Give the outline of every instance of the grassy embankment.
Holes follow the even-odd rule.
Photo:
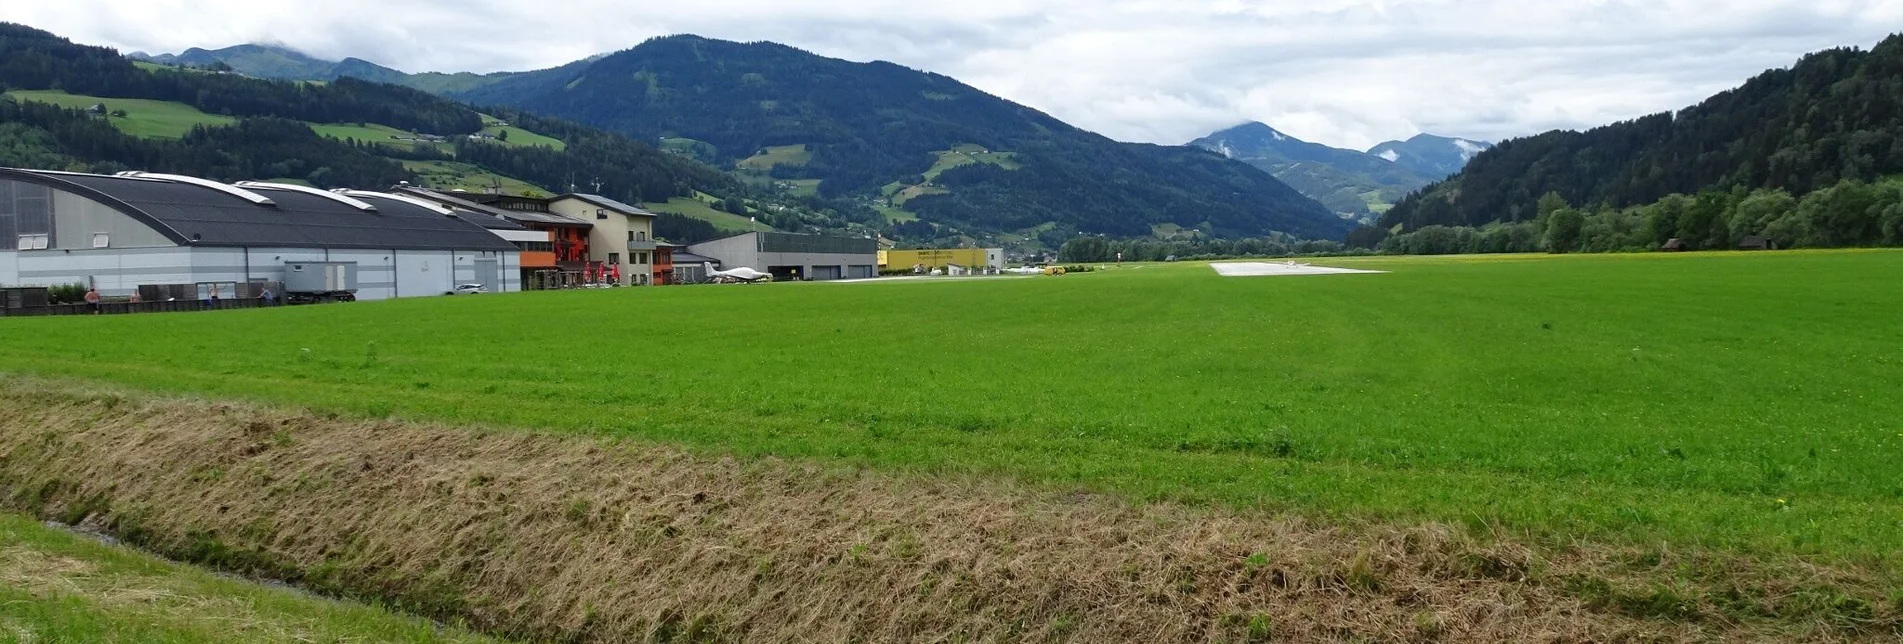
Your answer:
[[[124,642],[175,643],[276,641],[483,642],[492,640],[378,608],[320,598],[287,588],[277,588],[213,574],[8,514],[0,514],[0,642]]]
[[[1056,279],[850,286],[801,283],[749,289],[689,288],[395,302],[197,315],[4,320],[0,369],[367,414],[633,436],[734,453],[808,457],[912,470],[978,472],[1131,494],[1290,510],[1321,517],[1490,524],[1543,539],[1677,544],[1765,554],[1793,553],[1888,567],[1903,547],[1903,494],[1893,470],[1903,452],[1903,404],[1896,329],[1884,312],[1903,310],[1903,294],[1890,283],[1903,267],[1903,252],[1830,252],[1732,255],[1340,260],[1339,264],[1392,269],[1387,275],[1221,279],[1199,265],[1154,266]],[[565,351],[567,339],[515,332],[527,324],[594,329],[589,352]],[[639,363],[641,386],[629,386],[626,365]]]

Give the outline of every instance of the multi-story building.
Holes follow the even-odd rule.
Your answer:
[[[549,199],[497,194],[450,193],[454,196],[492,208],[496,215],[532,230],[548,232],[552,263],[547,256],[537,258],[537,267],[530,269],[525,266],[525,289],[560,288],[578,286],[599,274],[600,265],[590,259],[594,252],[591,242],[591,234],[594,224],[590,220],[554,212]]]
[[[610,270],[622,286],[654,284],[656,243],[652,231],[655,215],[638,207],[597,195],[576,193],[563,195],[550,200],[548,205],[550,212],[590,222],[588,260]]]

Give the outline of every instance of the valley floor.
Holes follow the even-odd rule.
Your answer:
[[[360,597],[504,635],[577,639],[1243,641],[1253,638],[1502,641],[1893,639],[1903,636],[1903,493],[1893,474],[1903,450],[1896,325],[1903,252],[1347,258],[1318,263],[1385,273],[1285,279],[1226,279],[1203,263],[1113,266],[1068,276],[839,287],[806,283],[511,294],[208,313],[0,320],[1,505],[43,518],[85,519],[168,556]]]

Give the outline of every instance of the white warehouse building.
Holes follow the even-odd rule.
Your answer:
[[[210,284],[284,281],[287,264],[310,262],[355,263],[359,300],[445,294],[461,284],[484,284],[491,292],[520,291],[519,251],[515,244],[473,220],[477,213],[459,213],[445,206],[405,196],[363,191],[325,191],[302,186],[251,182],[230,185],[197,178],[147,173],[122,173],[114,176],[0,168],[0,285],[37,286],[83,283],[108,296],[132,295],[143,284]]]

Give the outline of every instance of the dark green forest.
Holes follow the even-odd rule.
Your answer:
[[[303,123],[374,123],[438,134],[470,133],[482,129],[481,115],[469,106],[412,89],[345,78],[326,84],[268,80],[191,70],[144,70],[110,49],[75,44],[46,32],[18,25],[0,23],[0,89],[56,89],[78,94],[182,102],[206,112],[240,118],[232,127],[200,127],[180,141],[141,139],[123,134],[106,121],[84,113],[32,102],[0,104],[0,164],[105,172],[134,169],[190,174],[226,181],[283,178],[301,179],[321,187],[384,188],[415,177],[393,159],[456,159],[541,185],[560,188],[600,181],[602,194],[629,202],[661,201],[699,191],[725,195],[741,191],[737,182],[718,170],[621,135],[504,108],[493,114],[526,129],[564,140],[566,150],[506,145],[456,137],[452,155],[431,146],[410,147],[371,142],[343,142],[319,136]]]
[[[888,182],[926,172],[935,163],[933,153],[965,143],[1015,153],[1024,168],[1008,172],[969,166],[945,173],[938,181],[952,191],[907,203],[929,222],[955,226],[1006,230],[1051,221],[1085,231],[1124,236],[1149,235],[1153,223],[1208,228],[1217,235],[1243,237],[1278,231],[1309,237],[1340,237],[1350,225],[1275,179],[1213,154],[1181,148],[1125,144],[1075,128],[1039,112],[986,94],[947,77],[881,62],[853,64],[770,43],[736,43],[678,36],[652,40],[638,47],[589,62],[519,75],[454,96],[479,104],[508,105],[623,132],[645,142],[682,136],[712,144],[716,161],[727,165],[769,146],[805,144],[813,156],[804,166],[776,168],[775,177],[821,179],[818,190],[823,197],[866,195]]]
[[[411,174],[396,162],[376,156],[359,147],[317,135],[302,122],[267,117],[244,119],[229,127],[197,128],[180,140],[143,139],[124,134],[104,120],[82,112],[45,104],[0,99],[0,166],[108,173],[132,169],[207,177],[225,182],[274,178],[301,178],[321,187],[386,187],[411,178]]]
[[[1502,143],[1476,157],[1460,174],[1409,197],[1381,218],[1381,226],[1413,231],[1432,226],[1479,228],[1488,224],[1523,222],[1539,217],[1538,200],[1548,192],[1593,212],[1655,203],[1675,194],[1697,194],[1707,190],[1778,190],[1801,197],[1847,180],[1868,183],[1903,172],[1903,36],[1892,36],[1868,51],[1848,47],[1809,54],[1791,68],[1768,71],[1731,90],[1676,113],[1664,113],[1581,132],[1557,131]]]
[[[133,98],[181,102],[207,113],[231,116],[268,116],[321,123],[377,123],[407,130],[444,135],[473,133],[483,128],[480,115],[466,106],[413,89],[346,78],[325,84],[265,80],[225,73],[199,72],[152,73],[138,67],[109,48],[79,45],[49,33],[15,24],[0,23],[0,81],[7,89],[54,90],[112,98]]]
[[[1556,192],[1538,199],[1535,218],[1518,222],[1493,222],[1476,227],[1433,225],[1390,236],[1385,228],[1363,227],[1350,234],[1349,245],[1399,254],[1456,254],[1522,252],[1635,252],[1659,250],[1724,250],[1742,248],[1767,249],[1903,246],[1903,179],[1873,183],[1845,180],[1799,198],[1782,189],[1713,189],[1690,195],[1673,194],[1647,205],[1617,209],[1605,204],[1575,210]]]

